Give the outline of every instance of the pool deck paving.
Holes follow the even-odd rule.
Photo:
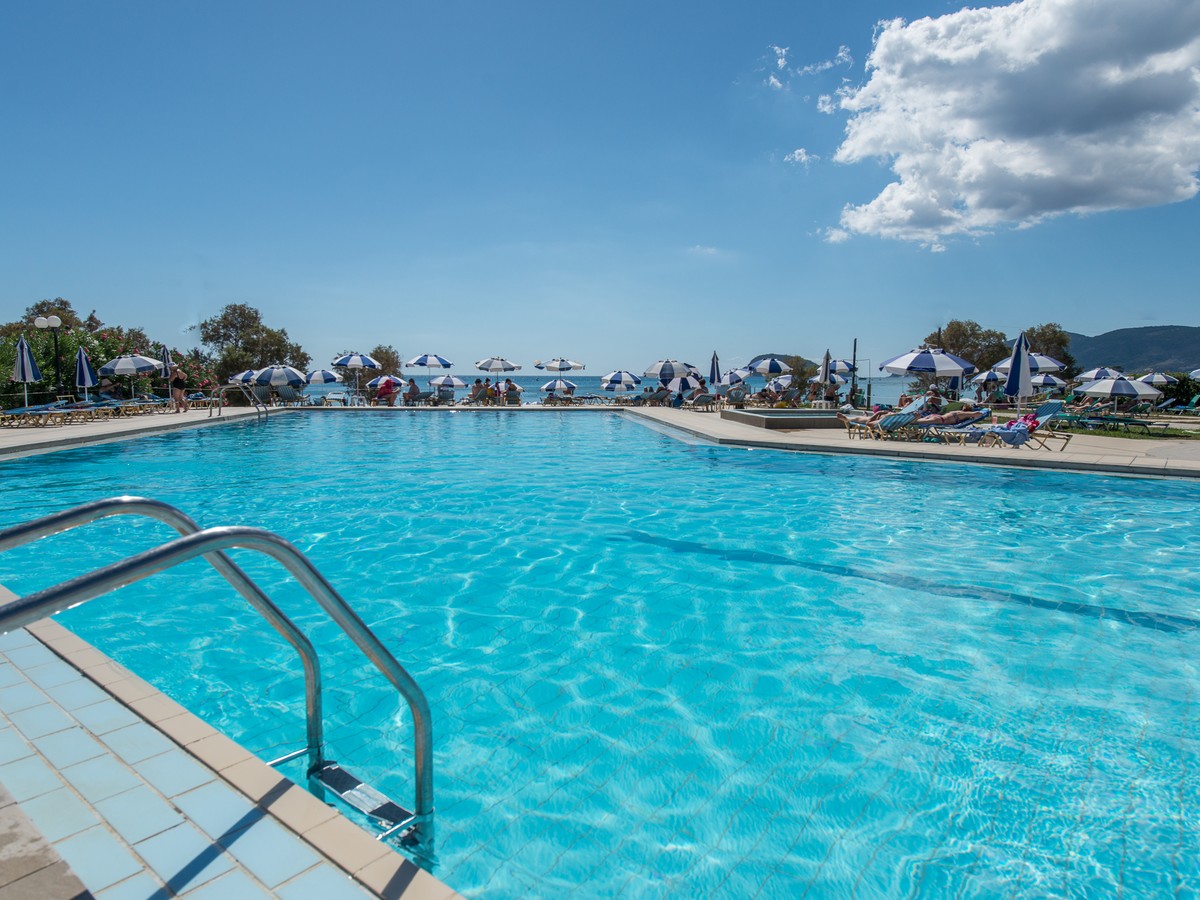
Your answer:
[[[456,897],[452,890],[107,657],[50,619],[0,636],[0,896],[5,897],[255,897]],[[1096,434],[1075,434],[1063,450],[979,446],[849,438],[845,429],[770,430],[694,410],[622,407],[621,412],[646,423],[725,446],[1155,477],[1200,478],[1200,440],[1171,439],[1171,428],[1200,429],[1200,420],[1173,421],[1166,434],[1143,440]],[[199,410],[66,425],[0,428],[0,461],[187,428],[253,422],[255,410],[230,408],[218,416]],[[576,413],[611,413],[610,406],[520,408],[290,408],[270,410],[269,417],[311,413],[337,415]],[[13,598],[0,585],[0,603]]]
[[[270,767],[51,619],[0,636],[0,898],[24,898],[277,897],[286,900],[397,897],[413,900],[456,897],[455,893],[412,862]],[[13,598],[0,587],[0,600]]]

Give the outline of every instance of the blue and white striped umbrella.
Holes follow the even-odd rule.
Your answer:
[[[250,369],[234,375],[227,380],[229,384],[239,383],[248,384],[252,382],[256,374],[256,370]]]
[[[1154,385],[1170,385],[1178,383],[1178,379],[1166,373],[1152,371],[1136,379],[1144,383]]]
[[[28,406],[28,383],[42,381],[42,375],[33,357],[32,352],[25,337],[21,334],[16,349],[16,358],[13,371],[12,381],[24,383],[24,396],[25,406]]]
[[[161,363],[161,373],[164,378],[169,377],[172,368],[174,364],[169,348],[163,344],[160,357]]]
[[[1189,373],[1189,378],[1200,380],[1200,367],[1199,369],[1194,370]]]
[[[1040,373],[1031,376],[1031,383],[1036,388],[1060,388],[1065,387],[1066,383],[1064,380],[1050,373]]]
[[[714,385],[718,384],[721,377],[721,373],[719,361],[716,351],[714,351],[710,362],[709,382]]]
[[[992,385],[997,384],[1004,379],[1000,372],[996,369],[992,368],[976,375],[971,381],[973,384]]]
[[[561,378],[553,380],[542,385],[540,390],[547,391],[561,391],[574,390],[577,386],[572,382]]]
[[[1029,345],[1025,333],[1021,332],[1013,347],[1012,353],[1007,363],[1008,371],[1003,391],[1006,396],[1018,398],[1018,410],[1020,399],[1033,395],[1032,374],[1029,358]]]
[[[612,390],[619,387],[628,388],[641,384],[641,379],[632,373],[624,370],[615,370],[601,377],[601,386],[607,390]]]
[[[307,373],[306,377],[306,381],[311,384],[324,384],[342,382],[343,379],[341,375],[328,369],[322,369]]]
[[[1030,351],[1028,355],[1031,374],[1036,374],[1046,372],[1058,372],[1065,368],[1064,364],[1053,358],[1042,354]],[[1008,373],[1011,360],[1011,356],[993,365],[995,370],[1004,374]]]
[[[565,358],[557,358],[536,364],[535,367],[541,369],[552,372],[581,371],[585,369],[585,365],[581,363]]]
[[[663,384],[673,392],[688,391],[694,390],[700,386],[700,378],[690,373],[671,379]]]
[[[479,360],[475,364],[475,368],[481,371],[492,373],[505,372],[510,372],[519,370],[523,367],[504,358],[494,357]]]
[[[153,359],[139,354],[121,355],[105,364],[99,368],[99,374],[105,376],[132,376],[152,373],[159,369],[161,364],[159,360]]]
[[[843,375],[854,372],[858,369],[854,364],[847,360],[841,359],[835,359],[830,362],[831,370],[836,373]]]
[[[1123,376],[1115,377],[1096,380],[1083,385],[1078,389],[1078,393],[1094,397],[1121,398],[1152,399],[1162,397],[1162,392],[1152,386],[1136,380],[1129,379]]]
[[[718,384],[727,386],[731,386],[743,383],[754,374],[750,368],[740,367],[732,369],[727,372],[718,380]]]
[[[99,377],[84,348],[81,346],[77,349],[75,371],[75,385],[84,389],[85,393],[85,399],[90,399],[88,395],[88,389],[97,386],[99,382]]]
[[[759,360],[749,367],[752,371],[764,377],[769,377],[781,375],[791,371],[790,366],[782,361],[772,357]]]
[[[923,374],[935,377],[963,377],[975,372],[976,368],[972,363],[946,352],[939,348],[919,348],[880,363],[879,370],[901,375],[908,374]]]
[[[130,397],[134,397],[134,385],[133,380],[135,376],[151,374],[157,371],[161,365],[160,361],[138,354],[129,354],[120,356],[106,363],[98,370],[101,376],[130,376]]]
[[[381,364],[369,355],[352,352],[334,360],[331,364],[334,367],[354,369],[378,369],[382,368]]]
[[[824,384],[843,385],[848,383],[847,379],[841,375],[835,372],[830,372],[827,380],[823,380],[820,373],[809,378],[808,381],[811,384]]]
[[[692,365],[675,360],[658,360],[644,371],[644,377],[654,379],[664,383],[674,378],[690,374],[699,375],[699,371]]]
[[[1077,377],[1076,381],[1085,382],[1127,377],[1122,372],[1110,367],[1097,367],[1080,373]]]
[[[403,377],[390,374],[384,374],[371,380],[366,383],[366,387],[373,389],[377,389],[385,383],[391,383],[399,385],[405,384],[405,380]]]
[[[793,383],[794,376],[790,375],[784,375],[766,382],[766,388],[777,393],[787,390]]]
[[[447,374],[428,379],[428,382],[431,386],[439,388],[451,388],[460,389],[468,386],[464,380],[452,375]]]
[[[443,368],[448,369],[452,367],[453,363],[445,358],[435,354],[424,354],[408,361],[405,365],[409,367],[423,367],[428,369],[437,368]]]
[[[256,371],[251,379],[251,383],[259,385],[278,386],[297,386],[306,383],[306,374],[293,367],[279,364],[273,364]]]

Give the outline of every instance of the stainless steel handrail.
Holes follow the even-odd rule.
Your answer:
[[[299,653],[305,676],[307,754],[310,772],[323,764],[323,733],[322,684],[318,657],[312,643],[249,577],[224,553],[214,552],[205,557],[214,567],[275,629]],[[103,518],[118,515],[140,515],[155,519],[169,525],[183,536],[201,531],[199,525],[182,511],[161,501],[131,496],[122,496],[93,502],[0,531],[0,553],[50,535],[60,533]],[[0,629],[8,629],[0,614]]]
[[[293,544],[265,530],[240,526],[225,526],[189,534],[116,563],[22,597],[0,607],[0,625],[6,628],[20,627],[82,603],[193,558],[232,548],[257,550],[281,563],[320,605],[407,701],[413,718],[414,742],[415,800],[412,837],[429,849],[433,846],[433,809],[432,728],[428,702],[419,686],[307,558]],[[0,550],[8,539],[8,532],[0,532]]]
[[[220,385],[213,389],[210,398],[208,417],[212,417],[214,407],[217,411],[217,416],[221,417],[223,406],[223,399],[226,392],[236,390],[246,397],[256,412],[256,422],[259,418],[266,419],[268,414],[268,407],[260,401],[258,397],[241,382],[236,382],[230,384]]]

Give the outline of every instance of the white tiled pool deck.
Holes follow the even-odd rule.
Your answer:
[[[197,898],[257,898],[452,897],[456,894],[398,853],[365,832],[56,623],[46,621],[0,636],[0,897]],[[0,588],[0,600],[12,599]]]

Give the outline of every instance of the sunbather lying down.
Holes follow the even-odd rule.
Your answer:
[[[873,423],[894,412],[894,410],[878,410],[868,415],[849,416],[839,410],[836,414],[837,419],[843,422],[854,422],[862,424],[868,424]]]
[[[915,425],[954,425],[973,420],[979,417],[978,411],[973,408],[964,408],[943,413],[926,415],[917,419]]]

